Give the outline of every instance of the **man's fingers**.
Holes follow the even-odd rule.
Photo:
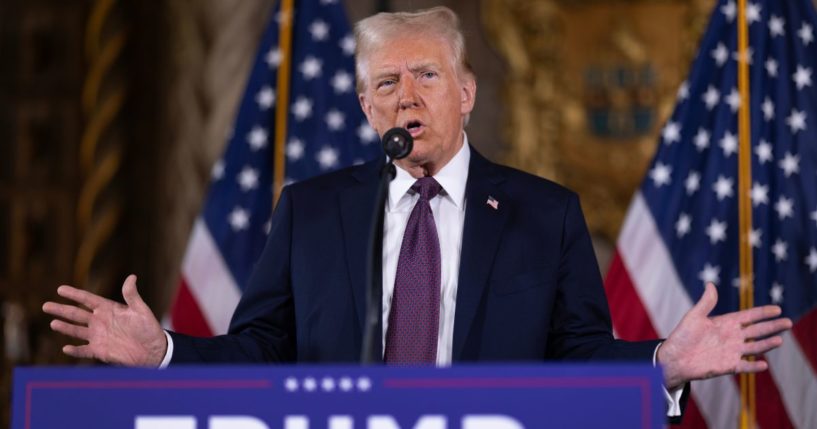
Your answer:
[[[123,284],[122,291],[123,296],[126,303],[129,307],[134,307],[138,308],[147,307],[147,306],[139,295],[136,284],[137,277],[132,274],[128,276]]]
[[[51,302],[46,302],[42,308],[45,313],[75,322],[81,324],[87,324],[92,314],[81,308],[75,306],[62,304]]]
[[[762,354],[780,346],[783,342],[782,337],[778,336],[774,336],[762,340],[751,342],[744,344],[743,349],[743,355],[757,355]]]
[[[79,326],[75,325],[59,320],[53,320],[50,324],[51,329],[62,334],[87,341],[89,337],[89,332],[87,327]]]
[[[787,318],[779,318],[781,319],[776,319],[753,324],[747,327],[743,330],[744,334],[747,339],[751,339],[762,338],[782,332],[791,328],[792,326],[792,321]]]
[[[56,290],[59,296],[72,300],[85,306],[92,310],[93,310],[111,301],[89,292],[66,285],[62,285]]]
[[[700,299],[690,311],[691,312],[695,312],[705,317],[709,315],[717,303],[718,297],[717,290],[713,283],[707,283],[703,294]]]
[[[71,345],[67,345],[62,348],[63,353],[76,358],[81,358],[90,359],[95,358],[95,356],[88,345],[77,346]]]
[[[767,305],[765,306],[757,307],[733,313],[741,325],[748,325],[763,320],[774,318],[779,316],[782,311],[780,307],[775,305]]]
[[[765,371],[768,369],[768,364],[766,361],[758,360],[755,361],[741,360],[736,369],[736,373],[753,373]]]

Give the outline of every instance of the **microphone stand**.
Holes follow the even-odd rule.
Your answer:
[[[382,357],[377,351],[381,349],[376,346],[382,339],[381,317],[382,301],[382,250],[385,204],[388,197],[389,185],[396,175],[396,170],[393,162],[409,155],[413,148],[413,139],[409,132],[402,128],[392,128],[383,135],[382,142],[384,150],[387,156],[386,162],[380,173],[380,180],[373,210],[372,222],[370,228],[367,265],[367,283],[366,312],[364,320],[363,341],[361,351],[361,364],[370,365],[382,361]]]
[[[371,237],[368,248],[367,273],[367,285],[366,314],[364,324],[364,333],[361,360],[364,365],[369,365],[382,361],[381,356],[376,356],[378,350],[375,341],[380,341],[381,336],[377,335],[380,325],[382,302],[382,280],[377,277],[382,275],[382,247],[385,204],[388,194],[390,181],[394,179],[396,172],[392,158],[387,157],[387,161],[380,172],[380,181],[376,197],[369,236]]]

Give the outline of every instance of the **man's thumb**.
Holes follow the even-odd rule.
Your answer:
[[[700,314],[705,317],[709,315],[716,306],[718,299],[717,289],[713,283],[710,282],[706,284],[704,293],[693,308],[693,311]]]
[[[137,307],[146,305],[138,293],[136,284],[137,278],[135,275],[132,274],[128,276],[123,284],[122,291],[123,296],[126,303],[129,307]]]

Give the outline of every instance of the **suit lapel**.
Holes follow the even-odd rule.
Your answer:
[[[363,169],[356,170],[352,173],[357,183],[342,191],[339,196],[339,201],[346,256],[358,321],[362,333],[366,311],[368,263],[367,262],[371,219],[373,214],[373,207],[378,185],[378,172],[383,163],[383,160],[367,164]],[[376,276],[375,281],[378,285],[382,281],[380,276]]]
[[[504,180],[504,176],[498,168],[480,155],[472,147],[468,181],[466,188],[466,206],[458,285],[457,291],[452,358],[455,362],[469,356],[463,356],[465,343],[478,310],[490,276],[493,259],[500,241],[501,235],[509,216],[510,204],[503,204],[503,201],[509,202],[501,190],[501,184]],[[487,202],[492,198],[498,203],[495,208]]]

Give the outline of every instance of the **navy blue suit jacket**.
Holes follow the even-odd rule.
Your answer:
[[[456,305],[453,345],[453,361],[611,360],[616,359],[650,361],[657,342],[629,343],[613,339],[608,308],[598,267],[576,194],[550,181],[490,162],[472,149],[466,192],[466,206]],[[171,362],[358,362],[360,355],[366,300],[366,261],[368,237],[381,160],[300,182],[285,188],[274,213],[269,239],[232,320],[229,334],[205,340],[172,333],[175,347]],[[496,210],[486,203],[490,195],[499,203]]]

